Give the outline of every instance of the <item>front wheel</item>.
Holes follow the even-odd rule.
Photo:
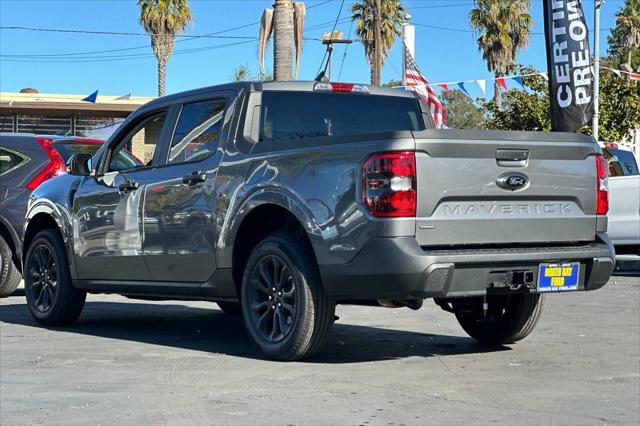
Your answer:
[[[502,296],[487,296],[487,308],[486,313],[482,306],[483,302],[482,298],[464,299],[458,301],[453,304],[456,314],[456,318],[464,330],[473,338],[483,343],[492,344],[504,344],[513,343],[526,337],[533,331],[542,313],[543,301],[543,294],[515,294]]]
[[[49,325],[65,325],[74,322],[78,317],[83,309],[86,297],[86,292],[75,288],[71,281],[66,251],[61,235],[54,230],[48,229],[37,234],[29,247],[25,261],[24,275],[25,291],[29,309],[33,317],[39,322]]]
[[[297,360],[312,355],[321,349],[325,343],[334,320],[335,303],[325,295],[312,250],[308,243],[299,237],[283,233],[269,236],[259,243],[252,252],[246,266],[242,282],[241,303],[245,324],[251,338],[261,351],[269,358],[285,361]]]

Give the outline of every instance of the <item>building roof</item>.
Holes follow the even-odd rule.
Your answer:
[[[81,101],[86,95],[51,94],[43,93],[30,93],[0,92],[0,115],[25,114],[41,114],[45,112],[49,115],[68,115],[72,114],[89,116],[94,115],[118,117],[123,117],[155,98],[151,97],[113,96],[98,95],[96,103]]]

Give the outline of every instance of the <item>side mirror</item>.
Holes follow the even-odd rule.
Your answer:
[[[79,153],[71,156],[67,162],[67,172],[72,175],[83,176],[89,176],[91,172],[92,166],[92,155],[84,153]]]

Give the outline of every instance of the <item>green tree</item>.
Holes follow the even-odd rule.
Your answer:
[[[447,116],[446,125],[449,127],[459,129],[466,129],[481,128],[484,121],[484,112],[483,108],[479,106],[468,96],[460,90],[455,89],[449,93],[443,92],[439,97],[445,107]]]
[[[497,103],[493,100],[482,102],[488,113],[483,126],[490,129],[551,131],[549,112],[548,84],[545,79],[537,75],[522,78],[527,90],[512,89],[505,93],[503,108],[498,108]],[[602,72],[600,84],[600,133],[602,138],[609,141],[618,141],[640,126],[640,88],[637,82],[632,82],[626,78],[618,76],[610,72]],[[591,134],[592,129],[591,122],[579,129],[580,133]],[[525,67],[519,67],[519,73],[524,74],[535,73],[533,69]],[[606,57],[604,63],[608,63]]]
[[[632,61],[640,62],[640,0],[626,0],[620,11],[615,14],[616,18],[616,25],[612,30],[608,39],[609,45],[609,53],[622,59],[626,53],[627,58],[626,62],[633,68],[634,62]]]
[[[304,22],[306,14],[305,4],[301,2],[294,2],[290,0],[274,0],[273,9],[268,8],[263,11],[260,26],[258,55],[261,75],[265,75],[264,62],[266,47],[271,36],[273,33],[274,45],[274,76],[276,81],[291,81],[294,75],[297,80],[302,51]],[[294,48],[295,46],[295,74],[292,75]]]
[[[240,81],[263,80],[273,80],[273,76],[271,72],[267,71],[262,74],[259,73],[257,74],[252,73],[248,66],[241,64],[235,68],[231,76],[231,80],[239,82]]]
[[[360,0],[353,3],[351,7],[352,17],[352,21],[356,21],[356,34],[361,41],[364,47],[365,57],[370,66],[371,74],[370,80],[372,84],[376,81],[375,70],[375,35],[374,30],[375,0]],[[386,61],[388,53],[395,42],[397,36],[402,35],[402,26],[406,21],[407,11],[399,0],[380,0],[381,37],[382,43],[381,49],[382,63]]]
[[[403,82],[401,80],[397,80],[393,79],[381,85],[384,87],[388,87],[391,88],[401,86],[403,85]]]
[[[488,70],[494,73],[496,77],[505,75],[515,67],[517,53],[528,46],[528,40],[534,23],[529,13],[530,7],[530,0],[475,0],[475,7],[470,12],[469,16],[471,25],[476,31],[479,50],[483,52],[483,58],[487,63]],[[500,88],[496,82],[494,88],[494,99],[500,107],[501,102],[500,95]]]
[[[175,46],[175,38],[176,34],[182,33],[190,23],[192,19],[190,8],[186,0],[138,0],[140,11],[139,21],[146,31],[150,36],[152,49],[157,59],[158,87],[158,96],[164,96],[165,92],[166,69],[166,65],[170,58]]]

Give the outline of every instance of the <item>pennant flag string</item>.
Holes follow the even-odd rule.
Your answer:
[[[504,77],[499,77],[494,80],[503,88],[503,90],[507,91],[508,90],[505,79]]]
[[[515,76],[510,78],[516,82],[522,87],[524,88],[525,86],[521,77],[522,76]]]
[[[471,96],[467,90],[464,85],[464,82],[460,82],[456,85],[468,96],[471,97]]]
[[[447,94],[451,93],[451,91],[446,83],[442,83],[437,85],[444,90]]]
[[[519,84],[520,86],[525,87],[523,77],[539,76],[548,81],[548,74],[545,72],[535,72],[526,74],[503,76],[490,79],[480,79],[442,82],[438,83],[431,83],[426,86],[437,87],[447,93],[451,93],[451,89],[450,86],[457,86],[468,95],[470,95],[465,85],[467,83],[476,83],[483,94],[486,94],[486,80],[494,81],[501,86],[504,91],[508,90],[506,82],[507,79],[512,80]],[[632,72],[606,67],[601,67],[601,69],[607,70],[612,72],[619,77],[623,74],[628,75],[631,80],[640,80],[640,72]]]
[[[96,90],[96,91],[86,97],[81,100],[82,101],[93,103],[96,103],[97,98],[98,94],[98,90]]]

